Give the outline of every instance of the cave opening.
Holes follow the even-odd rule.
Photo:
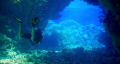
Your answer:
[[[100,21],[101,18],[99,18],[103,15],[102,10],[99,6],[94,6],[87,3],[83,1],[79,0],[75,0],[69,4],[64,10],[59,13],[62,16],[59,19],[55,20],[49,20],[48,24],[45,30],[45,35],[46,35],[44,39],[43,38],[43,43],[45,43],[40,46],[40,47],[45,46],[46,48],[46,44],[48,45],[47,48],[55,49],[62,48],[62,49],[67,48],[71,48],[82,47],[86,50],[92,50],[94,48],[101,48],[106,46],[102,43],[105,42],[101,39],[102,40],[97,40],[101,38],[100,34],[105,32],[105,31],[101,22]],[[53,42],[50,44],[46,43],[48,42]],[[50,45],[53,44],[55,45]],[[106,38],[106,35],[105,36]],[[47,40],[49,41],[46,41]],[[54,48],[55,47],[57,48]]]
[[[59,13],[61,16],[59,19],[55,20],[54,21],[58,23],[61,21],[66,20],[73,20],[83,25],[94,24],[98,26],[101,26],[102,24],[100,21],[100,17],[103,15],[102,10],[99,6],[95,6],[87,3],[87,2],[80,0],[75,0],[71,2],[64,10]]]

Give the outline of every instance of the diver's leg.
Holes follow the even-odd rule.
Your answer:
[[[19,27],[18,32],[18,36],[22,36],[23,35],[22,32],[22,24],[23,23],[19,22]]]
[[[34,44],[35,40],[35,30],[33,26],[32,27],[31,36],[31,40]]]
[[[19,25],[18,34],[18,36],[22,36],[23,35],[22,32],[22,20],[19,19],[15,17],[11,11],[10,9],[9,11],[12,16],[13,16],[16,21],[18,21]]]
[[[38,23],[39,21],[39,17],[36,17],[32,19],[32,29],[31,36],[31,40],[34,44],[35,42],[35,35],[36,37],[35,32],[35,27]]]

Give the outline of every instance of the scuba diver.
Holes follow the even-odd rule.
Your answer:
[[[18,29],[19,33],[18,31],[18,36],[28,39],[34,44],[40,44],[42,41],[43,36],[42,33],[43,33],[41,29],[37,28],[39,29],[35,29],[35,27],[38,23],[39,21],[39,17],[36,17],[32,19],[32,28],[31,33],[23,33],[22,30],[22,25],[23,21],[15,17],[10,10],[9,11],[12,15],[17,22],[18,20],[19,26],[19,31]]]

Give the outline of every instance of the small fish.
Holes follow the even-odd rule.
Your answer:
[[[99,15],[98,18],[104,18],[106,16],[102,15]]]
[[[100,22],[103,22],[105,18],[105,15],[102,14],[98,16]]]
[[[102,23],[104,20],[104,18],[100,18],[99,21]]]
[[[13,4],[14,3],[18,3],[22,1],[23,0],[14,0]]]

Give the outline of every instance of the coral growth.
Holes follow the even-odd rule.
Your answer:
[[[91,25],[83,26],[76,22],[72,20],[67,20],[63,21],[58,24],[52,23],[50,26],[48,22],[48,25],[46,29],[45,34],[45,35],[52,36],[49,38],[51,38],[55,37],[55,36],[50,35],[54,33],[55,35],[56,33],[56,37],[58,41],[57,43],[59,44],[59,47],[67,48],[71,48],[82,47],[86,50],[91,50],[93,48],[100,48],[105,46],[103,45],[98,42],[98,37],[96,36],[100,34],[100,32],[104,32],[104,31],[103,29],[92,24]]]
[[[7,57],[3,59],[0,59],[0,63],[17,64],[89,64],[87,63],[96,64],[118,64],[120,63],[119,58],[120,60],[120,54],[119,56],[116,52],[112,52],[115,50],[110,50],[105,48],[95,49],[97,50],[86,51],[82,49],[84,48],[80,47],[78,47],[74,49],[64,49],[61,51],[55,51],[39,50],[35,50],[30,52],[32,53],[20,53],[15,55],[14,57],[8,58]]]

